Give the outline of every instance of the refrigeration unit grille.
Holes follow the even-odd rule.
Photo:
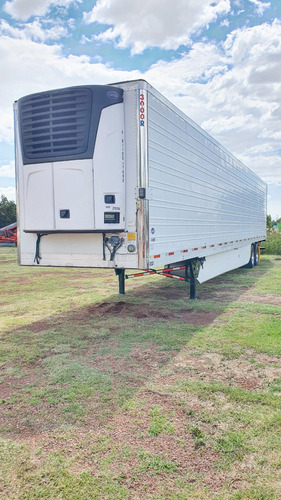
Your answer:
[[[70,156],[75,158],[80,157],[87,152],[88,147],[92,108],[93,95],[91,89],[87,88],[72,88],[31,95],[21,100],[20,105],[21,140],[23,149],[24,163],[31,163],[47,161],[56,161]]]

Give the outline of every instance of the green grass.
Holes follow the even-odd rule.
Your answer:
[[[16,249],[0,247],[1,275],[1,343],[0,490],[3,498],[23,499],[140,499],[149,500],[222,499],[277,500],[280,494],[281,468],[281,306],[279,300],[281,289],[281,262],[278,256],[265,255],[255,269],[238,269],[198,287],[198,301],[188,301],[188,287],[183,283],[154,276],[129,282],[126,295],[119,298],[116,278],[112,271],[89,269],[63,269],[17,267]]]
[[[281,319],[281,312],[276,312],[277,308],[275,306],[273,314],[264,314],[258,310],[255,314],[249,314],[249,311],[240,308],[236,311],[232,311],[231,317],[226,322],[216,323],[202,331],[192,338],[190,345],[197,348],[202,351],[208,349],[220,353],[228,357],[238,356],[249,349],[253,349],[258,352],[281,356],[281,331],[280,327]]]
[[[227,432],[216,440],[215,446],[215,450],[219,453],[227,457],[227,460],[231,462],[235,460],[239,460],[241,461],[244,456],[250,449],[245,436],[242,432]]]
[[[77,473],[71,472],[71,467],[74,461],[70,459],[62,452],[51,452],[48,456],[42,463],[40,468],[33,466],[37,462],[30,457],[26,448],[22,446],[14,446],[9,443],[5,443],[1,448],[2,458],[1,462],[4,466],[2,471],[4,480],[4,489],[9,487],[9,480],[7,474],[7,466],[9,462],[16,467],[17,475],[15,483],[11,489],[13,497],[22,500],[29,500],[62,498],[74,500],[100,499],[101,498],[112,497],[122,500],[128,498],[128,494],[125,488],[112,478],[105,475],[97,477],[92,476],[90,472],[84,471]]]
[[[178,469],[178,465],[176,461],[169,461],[165,455],[154,455],[150,453],[141,450],[138,452],[139,464],[139,471],[143,473],[147,472],[152,475],[155,474],[167,474],[171,472],[176,472]]]
[[[179,383],[179,390],[188,392],[193,391],[201,397],[209,397],[210,393],[215,394],[221,393],[235,403],[255,403],[261,405],[265,405],[274,408],[281,408],[281,395],[267,392],[257,391],[251,391],[235,386],[229,385],[224,383],[208,382],[186,380]]]
[[[151,418],[151,422],[148,430],[148,434],[151,436],[157,436],[163,433],[170,434],[174,434],[175,430],[172,424],[171,423],[163,413],[161,413],[161,409],[156,405],[155,404],[151,410],[150,410],[149,414]]]
[[[205,446],[206,442],[206,437],[204,432],[197,426],[193,426],[191,429],[191,433],[194,439],[195,443],[195,447],[197,448],[201,446]]]

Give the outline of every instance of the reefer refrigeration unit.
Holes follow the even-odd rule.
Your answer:
[[[18,218],[18,260],[20,265],[68,266],[114,268],[119,277],[119,292],[124,293],[125,269],[136,269],[177,277],[191,282],[191,296],[194,296],[195,279],[202,282],[222,273],[246,264],[253,265],[258,262],[259,244],[266,236],[266,184],[250,170],[145,81],[139,80],[107,85],[89,85],[65,88],[29,95],[15,102],[16,158]]]

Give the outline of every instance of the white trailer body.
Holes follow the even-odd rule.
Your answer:
[[[170,266],[176,263],[198,260],[203,264],[197,274],[200,283],[222,273],[246,264],[251,258],[253,246],[266,239],[266,184],[210,136],[145,81],[139,80],[103,86],[82,86],[44,92],[24,97],[15,102],[16,158],[18,219],[18,262],[23,265],[97,267],[121,269],[151,269]]]

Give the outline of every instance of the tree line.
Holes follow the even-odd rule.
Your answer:
[[[16,213],[16,203],[12,200],[8,200],[6,196],[2,195],[0,201],[0,228],[4,227],[13,223],[16,222],[17,218]]]

